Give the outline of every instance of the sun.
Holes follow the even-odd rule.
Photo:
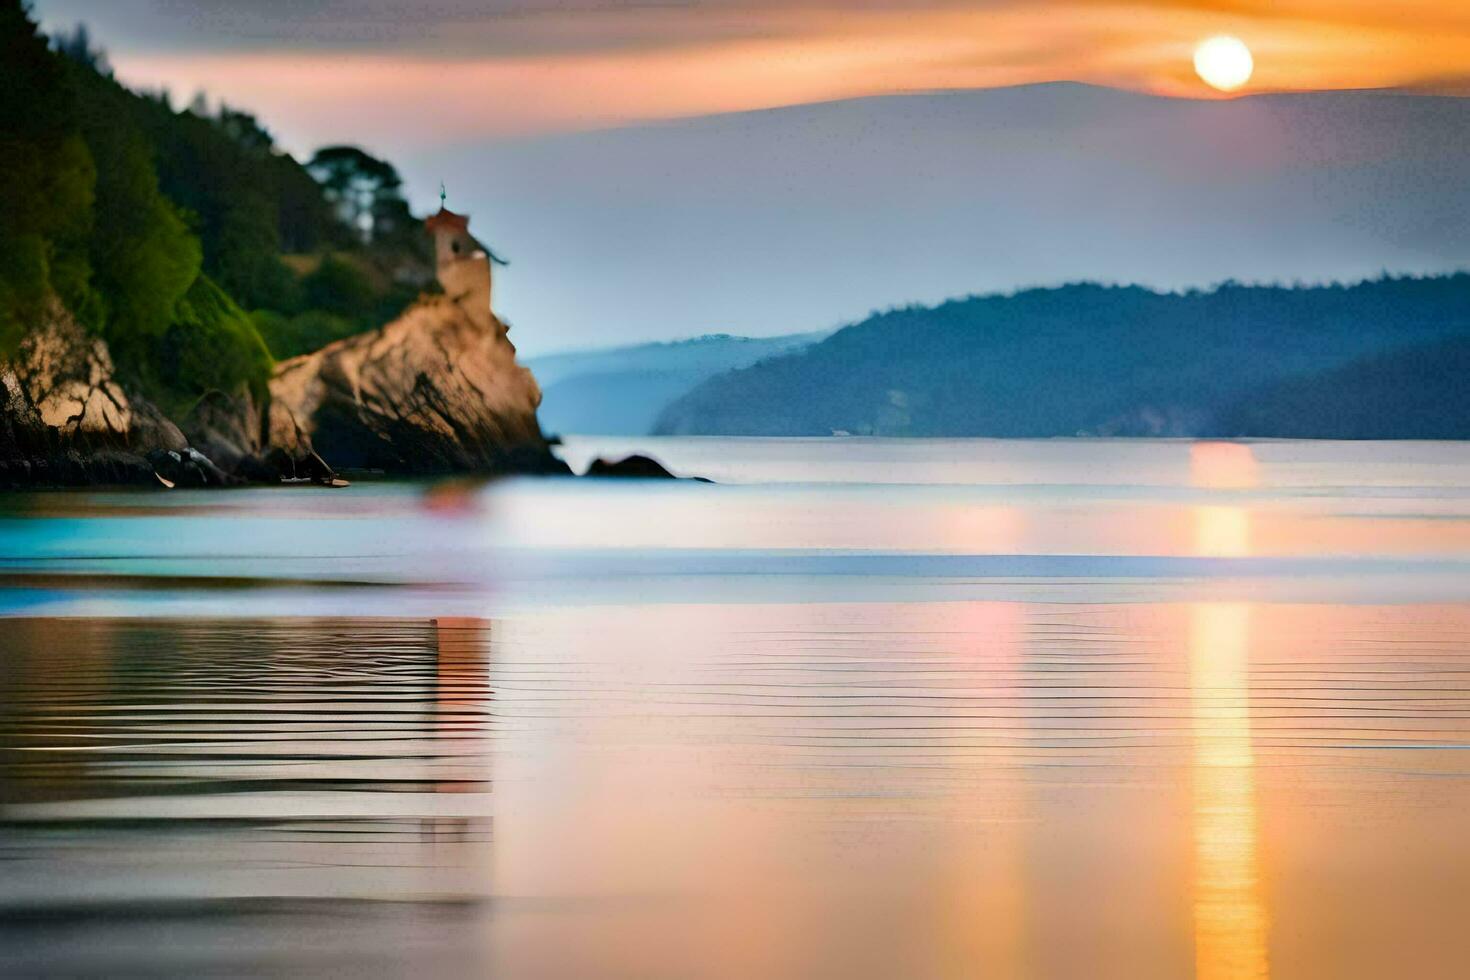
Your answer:
[[[1254,60],[1248,47],[1237,38],[1228,36],[1216,36],[1203,41],[1196,47],[1194,55],[1194,66],[1201,79],[1218,90],[1228,92],[1237,90],[1248,82],[1254,72]]]

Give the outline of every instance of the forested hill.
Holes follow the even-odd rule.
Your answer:
[[[712,378],[664,409],[656,431],[667,434],[826,435],[836,432],[897,436],[1246,435],[1327,434],[1333,407],[1353,402],[1352,387],[1371,385],[1383,425],[1358,424],[1355,434],[1432,435],[1455,429],[1469,435],[1463,398],[1428,404],[1410,391],[1417,385],[1440,392],[1464,381],[1440,378],[1443,362],[1432,356],[1388,356],[1451,338],[1470,338],[1470,274],[1441,277],[1380,279],[1351,286],[1290,287],[1233,285],[1182,294],[1084,284],[954,300],[935,307],[913,307],[877,314],[803,350]]]
[[[1290,378],[1265,390],[1252,393],[1221,413],[1216,428],[1222,432],[1258,433],[1283,438],[1346,439],[1470,439],[1470,336],[1459,337],[1373,355],[1322,373]]]
[[[167,93],[134,93],[118,83],[83,29],[53,40],[42,36],[20,0],[0,0],[0,243],[0,359],[38,320],[55,297],[90,329],[107,340],[123,374],[164,404],[185,405],[205,391],[264,385],[272,361],[381,323],[410,302],[429,281],[428,256],[391,166],[351,147],[328,148],[304,165],[277,149],[269,132],[252,115],[198,98],[188,107],[175,107]]]

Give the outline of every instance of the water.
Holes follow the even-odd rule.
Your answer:
[[[488,975],[508,977],[1463,977],[1470,954],[1470,836],[1470,447],[1447,444],[889,441],[572,440],[567,459],[635,447],[721,484],[547,481],[185,493],[50,493],[0,498],[0,973],[19,975]]]

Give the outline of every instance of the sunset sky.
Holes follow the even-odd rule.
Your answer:
[[[865,2],[758,0],[420,0],[36,0],[35,9],[49,31],[87,22],[123,80],[137,87],[167,87],[179,106],[198,92],[257,113],[286,149],[303,157],[327,142],[357,143],[399,165],[416,208],[434,208],[441,178],[477,233],[513,262],[497,274],[496,309],[516,324],[515,340],[527,352],[717,332],[772,334],[830,328],[892,305],[1086,278],[1176,288],[1225,281],[1314,281],[1461,268],[1470,263],[1470,100],[1360,96],[1225,101],[1194,74],[1193,49],[1212,35],[1236,35],[1254,51],[1255,74],[1239,94],[1375,88],[1470,96],[1470,4],[1462,0],[1069,0],[871,0]],[[1006,87],[1057,80],[1091,83],[1106,89]],[[907,101],[838,99],[961,90]]]
[[[1458,0],[973,0],[813,0],[694,0],[690,2],[583,0],[39,0],[36,7],[49,28],[86,20],[109,47],[120,75],[134,83],[167,87],[184,99],[200,88],[260,110],[292,147],[341,138],[395,144],[405,139],[441,143],[476,137],[563,130],[883,93],[1071,80],[1177,95],[1207,95],[1189,63],[1193,46],[1213,33],[1237,34],[1256,52],[1257,72],[1248,90],[1421,86],[1462,91],[1470,71],[1470,5]]]

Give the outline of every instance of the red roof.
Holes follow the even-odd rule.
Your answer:
[[[425,220],[425,227],[431,233],[443,228],[451,231],[466,232],[469,220],[468,216],[457,214],[441,207],[440,211]]]

